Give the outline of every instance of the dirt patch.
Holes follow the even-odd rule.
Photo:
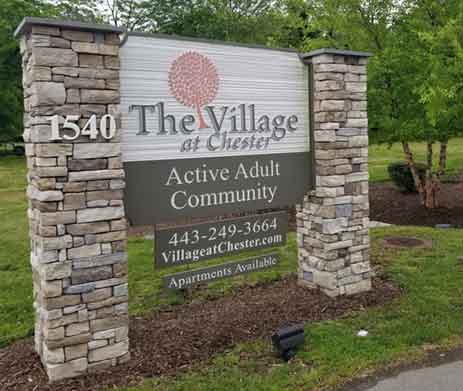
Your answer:
[[[420,204],[418,194],[412,193],[403,193],[399,191],[390,183],[370,184],[370,219],[387,223],[399,225],[435,226],[438,224],[449,224],[453,227],[463,228],[463,183],[448,183],[442,184],[439,199],[441,207],[433,210],[427,210]]]
[[[432,248],[432,240],[425,240],[409,237],[405,237],[395,236],[393,237],[385,237],[383,242],[386,247],[392,247],[413,248]]]
[[[208,360],[215,354],[221,352],[237,343],[262,338],[269,338],[273,331],[286,325],[302,322],[306,323],[341,317],[352,311],[361,311],[367,307],[381,305],[400,295],[400,291],[389,282],[376,278],[373,282],[373,291],[349,297],[330,298],[318,291],[306,289],[297,285],[296,278],[292,276],[273,283],[239,288],[232,295],[201,303],[192,303],[179,306],[173,311],[163,311],[144,318],[131,318],[131,350],[132,360],[126,364],[103,372],[53,384],[48,384],[46,375],[33,348],[31,340],[20,341],[0,351],[0,372],[2,376],[0,390],[15,391],[19,390],[36,391],[82,391],[107,389],[116,386],[133,385],[139,383],[143,378],[166,374],[171,374]]]

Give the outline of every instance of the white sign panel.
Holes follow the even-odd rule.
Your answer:
[[[300,60],[296,52],[237,46],[217,43],[149,36],[131,35],[121,49],[121,103],[123,138],[123,157],[125,162],[132,162],[248,155],[281,154],[307,152],[309,148],[309,114],[308,69]]]

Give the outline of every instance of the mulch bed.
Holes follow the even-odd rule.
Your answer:
[[[350,297],[330,298],[316,290],[311,290],[298,286],[295,277],[291,276],[276,282],[239,288],[231,295],[201,303],[191,303],[178,306],[172,311],[158,312],[144,318],[132,318],[130,335],[132,360],[128,363],[108,371],[56,383],[50,385],[30,339],[17,342],[0,351],[0,390],[61,391],[82,391],[107,389],[116,386],[133,385],[141,382],[143,378],[161,375],[169,375],[210,359],[215,354],[221,352],[237,343],[263,338],[269,338],[273,331],[286,325],[302,322],[306,323],[342,317],[350,312],[363,310],[367,307],[382,305],[400,295],[399,289],[387,281],[375,277],[372,291]]]
[[[418,194],[414,193],[403,193],[399,191],[390,183],[370,184],[370,219],[387,223],[398,225],[436,226],[438,224],[449,224],[453,227],[459,228],[463,227],[463,183],[445,183],[441,185],[441,190],[439,194],[439,200],[441,207],[433,210],[427,210],[420,204]]]

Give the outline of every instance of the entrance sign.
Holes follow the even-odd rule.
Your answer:
[[[128,217],[134,225],[174,220],[179,218],[221,215],[233,211],[250,211],[268,208],[276,208],[300,202],[312,185],[309,134],[309,113],[308,70],[296,52],[236,46],[219,43],[130,34],[121,51],[121,104],[123,136],[122,146],[127,180],[126,196]]]
[[[279,262],[279,254],[275,253],[264,255],[236,262],[235,262],[218,265],[207,268],[191,271],[184,272],[166,276],[163,280],[164,288],[170,290],[176,290],[185,289],[198,284],[212,282],[220,279],[227,278],[262,270],[277,266]]]
[[[28,171],[28,197],[35,314],[35,348],[51,381],[82,375],[130,360],[129,344],[127,222],[150,225],[187,218],[272,209],[297,204],[298,283],[334,296],[357,294],[371,289],[368,170],[367,53],[323,48],[300,56],[296,52],[130,33],[118,27],[26,17],[14,33],[20,40],[23,71],[24,108],[24,137]],[[180,251],[199,251],[199,260],[208,258],[207,246],[221,245],[218,238],[223,232],[228,254],[243,247],[263,248],[264,231],[283,241],[286,229],[279,219],[265,222],[265,215],[233,220],[172,229],[167,240],[161,232],[159,249],[167,253],[167,266],[191,261]],[[174,290],[277,266],[278,255],[274,253],[164,277],[164,287]],[[247,227],[252,228],[248,238],[240,239]]]
[[[203,260],[217,258],[229,254],[237,253],[249,250],[254,250],[285,245],[288,226],[288,212],[277,212],[234,219],[224,220],[208,223],[158,230],[155,234],[155,265],[160,268],[169,267],[190,263],[196,263]]]

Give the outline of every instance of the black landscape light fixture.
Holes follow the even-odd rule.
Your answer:
[[[280,355],[285,361],[289,361],[296,353],[296,349],[304,343],[304,329],[303,325],[295,325],[280,329],[272,335],[272,341],[273,345]]]

